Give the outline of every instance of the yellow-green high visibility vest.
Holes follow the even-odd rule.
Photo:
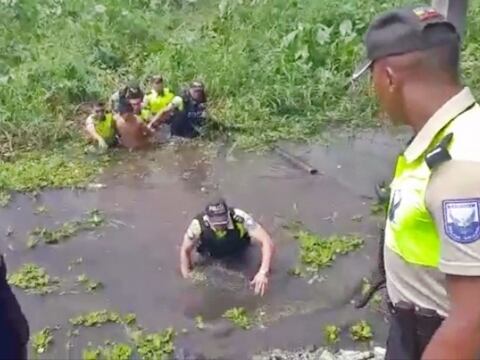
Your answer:
[[[158,93],[152,90],[147,96],[147,105],[146,105],[150,111],[154,114],[158,113],[160,111],[168,105],[169,105],[171,101],[174,97],[174,94],[167,88],[165,88],[162,94],[158,94]]]
[[[94,118],[94,122],[95,130],[105,141],[108,145],[112,145],[115,141],[116,130],[115,123],[112,113],[106,113],[104,120],[98,120]]]
[[[454,135],[447,148],[452,153],[456,148],[465,151],[465,144],[462,144],[462,139],[467,133],[476,130],[459,123],[462,119],[452,119],[443,129],[437,133],[422,155],[409,163],[403,154],[398,157],[394,177],[390,186],[391,192],[385,231],[385,244],[407,262],[412,264],[433,267],[437,267],[440,259],[440,238],[434,221],[426,206],[425,199],[428,184],[431,174],[431,170],[425,160],[425,156],[433,150],[448,133]]]

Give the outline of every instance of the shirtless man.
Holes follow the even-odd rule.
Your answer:
[[[130,150],[143,149],[149,146],[149,139],[153,132],[134,114],[134,109],[128,101],[120,101],[117,114],[115,114],[115,118],[120,144]]]

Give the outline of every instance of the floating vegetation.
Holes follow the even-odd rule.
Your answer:
[[[42,354],[48,351],[49,347],[53,342],[53,334],[51,329],[47,327],[40,331],[33,334],[31,338],[31,345],[34,351],[38,354]]]
[[[133,350],[131,346],[127,344],[120,343],[101,347],[93,348],[88,348],[83,350],[82,359],[85,360],[127,360],[131,359],[133,354]]]
[[[60,242],[67,240],[81,231],[94,230],[103,224],[105,220],[103,213],[96,209],[94,209],[85,214],[82,219],[76,220],[68,221],[59,226],[58,228],[51,230],[44,228],[37,228],[33,230],[27,240],[27,246],[31,248],[35,247],[41,240],[46,244],[57,244]]]
[[[133,325],[136,321],[136,315],[131,313],[127,314],[123,316],[117,312],[105,310],[101,310],[84,314],[70,319],[69,321],[72,325],[77,326],[94,327],[98,327],[103,325],[107,323],[115,323],[120,324]]]
[[[236,307],[226,311],[223,316],[223,318],[225,318],[232,322],[234,325],[245,330],[247,330],[251,328],[252,321],[250,317],[249,317],[245,308],[241,307]]]
[[[200,330],[204,330],[205,328],[205,326],[203,318],[204,317],[200,316],[201,315],[195,317],[195,324],[196,328]]]
[[[101,282],[95,281],[89,278],[84,274],[82,274],[77,277],[76,281],[79,285],[83,286],[88,293],[91,293],[95,291],[103,288],[104,286]]]
[[[48,294],[58,289],[59,282],[59,278],[51,278],[47,273],[45,269],[33,263],[25,264],[15,272],[8,277],[9,284],[22,289],[31,294]]]
[[[330,266],[338,255],[344,255],[358,249],[363,246],[363,239],[355,235],[332,235],[325,237],[300,228],[298,224],[288,228],[294,233],[294,237],[298,240],[300,247],[300,261],[302,265],[289,270],[289,274],[293,276],[304,276],[306,272],[316,272],[323,268]]]
[[[173,328],[169,328],[159,333],[147,334],[145,335],[140,332],[134,337],[134,341],[136,345],[137,351],[143,360],[159,360],[168,359],[175,349],[174,345],[174,341],[176,334]]]
[[[49,211],[47,207],[42,205],[42,206],[35,207],[37,208],[35,209],[34,214],[39,215],[44,214],[49,212],[47,211]]]
[[[371,340],[373,337],[373,332],[371,327],[366,321],[362,320],[355,324],[350,327],[350,332],[351,338],[355,341],[362,342]]]
[[[323,332],[324,334],[324,338],[326,343],[330,345],[337,343],[340,339],[340,331],[341,331],[339,327],[335,325],[326,325]]]

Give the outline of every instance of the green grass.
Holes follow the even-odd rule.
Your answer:
[[[215,121],[208,133],[213,136],[219,131],[226,134],[240,146],[249,147],[263,146],[279,139],[303,140],[319,135],[327,128],[371,126],[377,108],[364,86],[353,93],[346,91],[345,84],[362,53],[361,39],[369,22],[379,11],[398,5],[418,2],[411,0],[364,1],[308,0],[157,0],[87,0],[83,1],[24,0],[3,2],[0,8],[0,16],[7,25],[0,34],[0,98],[0,189],[26,191],[43,187],[81,186],[98,171],[98,163],[73,150],[81,137],[80,129],[85,117],[83,103],[106,98],[130,77],[145,81],[151,74],[164,73],[170,87],[176,91],[195,78],[204,79],[208,88],[211,113]],[[480,51],[480,0],[472,0],[470,4],[469,29],[465,43],[463,59],[466,82],[478,93],[480,74],[477,56]]]

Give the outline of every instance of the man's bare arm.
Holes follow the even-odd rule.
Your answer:
[[[447,275],[447,287],[450,298],[451,309],[449,314],[435,334],[433,338],[427,347],[422,357],[423,360],[431,360],[446,359],[453,360],[476,359],[480,354],[480,307],[478,303],[480,296],[480,277],[476,276],[465,276]]]
[[[186,278],[188,277],[193,267],[192,260],[191,256],[195,246],[195,242],[189,237],[188,233],[185,233],[180,252],[180,269],[183,277]]]
[[[261,267],[260,265],[259,272],[267,274],[269,273],[271,267],[271,263],[274,251],[274,245],[272,240],[270,236],[266,231],[260,224],[256,224],[255,229],[249,230],[249,234],[253,241],[257,243],[261,246],[262,258]]]

